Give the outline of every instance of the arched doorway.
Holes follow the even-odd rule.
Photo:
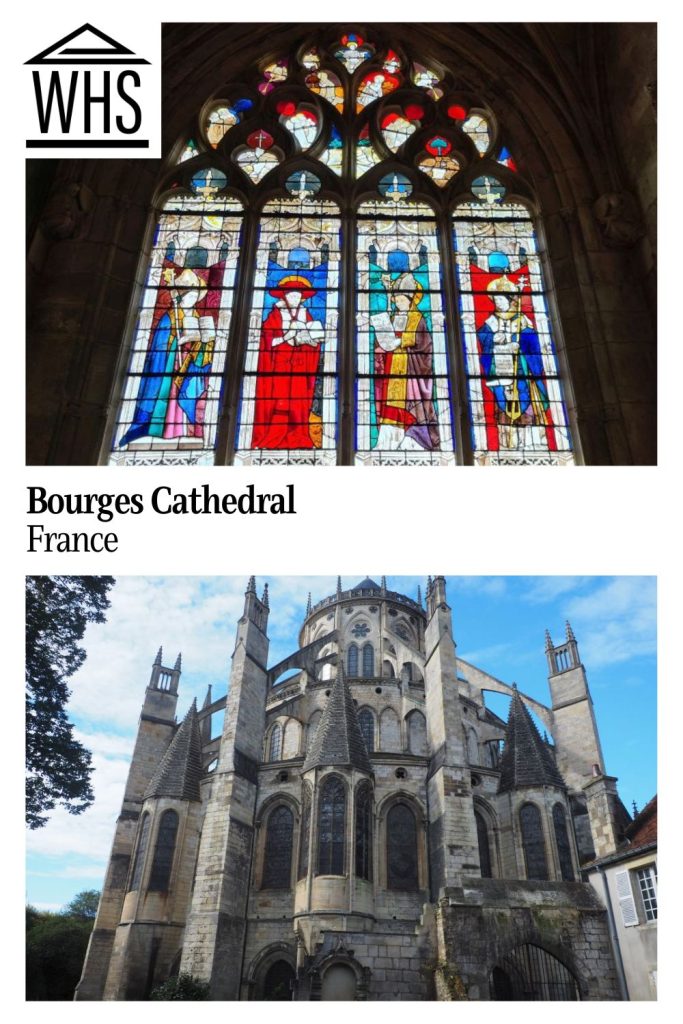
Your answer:
[[[491,999],[497,1001],[576,1001],[580,999],[579,987],[576,979],[570,970],[559,959],[540,947],[532,944],[525,944],[516,948],[499,962],[491,971]]]
[[[295,976],[292,966],[286,960],[276,960],[269,968],[264,978],[262,1000],[267,1001],[292,1001],[292,986]]]

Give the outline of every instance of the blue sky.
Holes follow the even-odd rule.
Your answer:
[[[106,623],[89,627],[84,642],[88,659],[71,681],[70,713],[80,740],[93,752],[95,804],[80,817],[56,810],[45,828],[27,834],[27,901],[46,909],[59,909],[82,889],[101,888],[115,822],[120,806],[141,703],[158,647],[163,646],[165,663],[172,665],[181,650],[183,663],[178,714],[180,718],[195,696],[201,702],[210,683],[215,697],[225,694],[236,623],[243,607],[246,577],[128,577],[118,577]],[[634,799],[640,809],[656,791],[656,582],[654,577],[447,577],[458,655],[544,703],[549,703],[544,637],[546,627],[557,644],[563,640],[566,618],[571,621],[591,688],[608,773],[618,777],[621,797],[629,809]],[[274,664],[295,648],[309,590],[314,601],[335,592],[336,576],[258,578],[259,593],[267,580],[270,592],[270,664]],[[388,576],[388,587],[415,597],[425,578]],[[490,707],[504,716],[506,698],[491,697]],[[359,578],[343,578],[344,587],[353,586]]]

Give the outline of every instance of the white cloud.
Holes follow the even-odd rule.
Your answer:
[[[625,662],[637,657],[655,655],[657,632],[656,582],[654,577],[613,577],[602,582],[589,593],[573,596],[564,607],[565,616],[570,620],[579,640],[582,659],[593,668]]]

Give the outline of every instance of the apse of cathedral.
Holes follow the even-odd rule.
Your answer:
[[[372,466],[552,465],[656,463],[655,227],[655,26],[642,24],[248,25],[170,24],[163,28],[163,157],[159,160],[28,160],[28,462],[33,465],[188,466],[341,465]]]
[[[560,639],[546,635],[549,705],[458,657],[456,630],[443,576],[436,576],[411,598],[369,578],[309,604],[290,654],[273,665],[269,658],[269,596],[250,577],[236,631],[227,696],[193,704],[180,722],[175,717],[184,666],[158,650],[144,694],[138,731],[96,922],[76,997],[81,1000],[136,1000],[180,971],[206,983],[214,1000],[607,1000],[619,998],[617,971],[611,951],[607,911],[591,885],[581,882],[581,865],[615,852],[629,818],[605,766],[585,668],[570,623]],[[507,721],[486,706],[487,692],[509,697]],[[213,716],[223,716],[220,735],[212,735]]]

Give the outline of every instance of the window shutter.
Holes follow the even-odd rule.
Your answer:
[[[622,916],[623,923],[625,927],[633,926],[639,924],[635,901],[632,892],[630,879],[628,871],[620,871],[615,873],[615,879],[616,891]]]

